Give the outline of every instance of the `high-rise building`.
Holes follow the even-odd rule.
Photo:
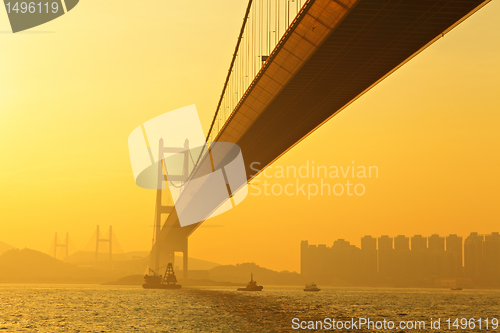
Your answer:
[[[414,251],[422,251],[427,250],[427,238],[422,236],[423,235],[413,235],[415,236],[411,237],[411,250]]]
[[[377,251],[377,239],[369,235],[365,235],[361,240],[361,250]]]
[[[452,234],[446,237],[446,248],[445,271],[445,276],[456,279],[462,277],[463,257],[463,239],[456,234]]]
[[[428,249],[431,251],[440,252],[444,252],[445,250],[445,238],[440,236],[437,234],[432,234],[428,239]]]
[[[301,245],[300,250],[301,248],[300,254],[301,252],[300,261],[300,272],[303,276],[307,276],[310,275],[311,270],[309,266],[311,261],[308,250],[309,245],[307,240],[303,240],[302,242],[301,240]]]
[[[428,249],[430,260],[429,266],[430,272],[430,277],[433,279],[439,279],[445,277],[445,238],[440,236],[437,234],[432,234],[428,239]]]
[[[480,235],[476,232],[472,232],[464,241],[464,272],[467,277],[472,279],[477,282],[477,281],[481,280],[481,276],[484,270],[483,259],[483,248],[484,236]]]
[[[496,232],[491,233],[493,234],[485,235],[483,247],[484,273],[484,279],[487,286],[498,286],[500,283],[500,234]]]
[[[409,251],[410,249],[410,247],[409,238],[403,235],[398,235],[398,236],[394,238],[394,249],[397,251]]]
[[[393,248],[393,238],[388,236],[389,235],[382,235],[382,236],[378,238],[378,250],[392,250]]]
[[[409,279],[411,275],[410,267],[410,247],[409,238],[403,235],[399,235],[394,238],[394,261],[393,265],[398,268],[394,272],[394,277],[400,285],[405,283]]]
[[[412,273],[411,279],[415,284],[420,285],[425,285],[425,281],[427,281],[430,277],[430,258],[429,253],[427,250],[427,238],[420,235],[415,235],[411,237],[411,247],[410,260],[411,264],[410,268]]]
[[[334,268],[331,264],[331,253],[330,248],[327,247],[326,244],[318,244],[316,249],[315,266],[316,264],[315,276],[314,280],[320,282],[327,281],[331,278],[333,271],[334,273]]]
[[[393,238],[387,235],[383,235],[378,238],[378,261],[379,275],[382,280],[390,280],[393,278],[394,266],[394,259]]]
[[[377,242],[376,238],[366,235],[361,240],[361,275],[362,273],[361,279],[366,283],[370,284],[374,283],[377,275]]]
[[[333,276],[335,282],[342,284],[351,284],[360,282],[360,249],[353,245],[343,239],[336,240],[331,248],[332,255],[332,259],[331,263],[334,271]]]

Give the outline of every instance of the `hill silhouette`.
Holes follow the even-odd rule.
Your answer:
[[[26,248],[21,250],[17,249],[12,249],[0,255],[0,282],[58,283],[101,283],[118,276],[122,276],[123,272],[113,271],[108,271],[84,268],[80,268],[72,264],[65,263],[44,253]]]
[[[216,281],[228,281],[234,283],[238,283],[246,285],[250,279],[251,272],[254,278],[259,284],[268,285],[301,285],[305,283],[302,276],[296,272],[282,271],[280,272],[261,267],[254,263],[241,263],[243,264],[231,265],[225,265],[216,267],[209,270],[209,279]]]
[[[254,263],[243,263],[235,265],[221,265],[208,270],[190,271],[188,281],[183,280],[182,275],[178,276],[180,283],[184,285],[197,286],[213,286],[222,285],[229,286],[236,285],[245,286],[250,280],[250,274],[253,273],[254,278],[259,284],[268,285],[285,285],[289,286],[298,285],[302,285],[307,282],[301,275],[295,272],[283,271],[280,272],[261,267]],[[143,283],[143,275],[130,275],[121,278],[116,281],[105,283],[112,285],[139,285]]]
[[[142,280],[143,268],[141,264],[136,267],[129,267],[131,262],[136,261],[140,263],[145,259],[128,260],[120,262],[115,262],[113,268],[104,269],[81,267],[74,264],[61,261],[41,252],[25,248],[21,250],[17,249],[11,249],[0,255],[0,282],[17,283],[103,283],[119,279],[129,275],[131,270],[138,273],[134,276],[127,277],[127,284],[139,284]],[[284,271],[279,272],[264,268],[254,263],[244,263],[235,265],[220,265],[207,270],[198,271],[209,273],[200,281],[191,280],[189,284],[202,283],[207,285],[230,284],[236,284],[246,285],[250,279],[250,274],[254,273],[254,279],[265,285],[301,285],[305,282],[299,273]],[[200,261],[199,264],[206,265],[214,265],[214,263]]]
[[[149,261],[149,257],[150,251],[136,251],[132,252],[128,252],[112,255],[113,261],[117,262],[122,261],[126,261],[131,263],[135,261],[143,261],[147,265]],[[66,262],[76,264],[95,263],[95,252],[83,251],[79,251],[71,255],[70,255]],[[220,266],[220,264],[204,260],[188,257],[188,266],[190,270],[208,270],[218,266]],[[182,270],[182,266],[183,260],[182,256],[175,255],[175,266]],[[99,253],[99,259],[107,260],[110,256],[106,253]],[[135,273],[140,274],[144,273],[144,269]]]
[[[9,250],[14,249],[14,247],[8,244],[1,242],[0,243],[0,255]]]

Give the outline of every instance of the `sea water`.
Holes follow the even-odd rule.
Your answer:
[[[60,285],[44,285],[0,284],[0,332],[20,331],[29,332],[291,332],[302,331],[294,323],[302,323],[302,328],[306,328],[312,322],[329,322],[333,319],[337,321],[350,322],[364,318],[376,322],[388,321],[399,322],[423,321],[427,323],[425,329],[414,329],[415,332],[437,332],[448,331],[446,319],[465,318],[485,319],[500,318],[500,290],[470,290],[454,291],[446,289],[325,288],[315,293],[304,292],[301,287],[274,287],[266,286],[262,292],[238,292],[235,287],[215,287],[183,288],[179,290],[145,290],[138,286]],[[409,329],[377,329],[363,327],[362,332],[409,332]],[[439,319],[441,324],[440,329],[430,327],[430,322]],[[479,331],[478,326],[473,330],[469,329],[465,331]],[[344,328],[335,331],[352,331]]]

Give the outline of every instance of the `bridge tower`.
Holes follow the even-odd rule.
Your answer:
[[[68,259],[69,255],[69,235],[67,232],[66,235],[65,243],[60,244],[59,242],[58,244],[58,235],[56,231],[55,235],[54,244],[54,258],[56,258],[57,254],[57,249],[60,248],[64,248],[65,250],[65,259]]]
[[[189,140],[184,141],[184,147],[165,147],[163,139],[160,139],[158,156],[157,189],[155,211],[154,226],[153,245],[151,253],[154,260],[150,261],[154,268],[154,272],[159,272],[161,267],[163,267],[170,263],[174,264],[175,258],[175,252],[181,252],[183,255],[183,277],[187,280],[188,262],[188,238],[186,237],[181,239],[172,237],[165,239],[161,239],[162,221],[162,214],[172,214],[175,210],[173,199],[168,186],[168,181],[186,181],[189,175]],[[182,175],[168,175],[164,159],[165,154],[178,153],[183,154],[183,162]],[[161,265],[160,258],[164,258],[164,265]]]
[[[109,238],[101,238],[100,235],[100,228],[98,224],[96,231],[96,248],[95,253],[96,257],[96,261],[98,261],[99,249],[99,244],[102,243],[109,243],[109,260],[112,261],[112,226],[109,227]]]

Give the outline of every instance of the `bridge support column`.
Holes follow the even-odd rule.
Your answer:
[[[185,241],[183,255],[183,279],[186,280],[188,279],[188,238],[186,238]]]
[[[165,267],[170,263],[175,267],[175,253],[181,252],[183,255],[183,279],[188,279],[188,237],[178,238],[174,237],[169,237],[160,243],[154,245],[151,253],[154,258],[150,258],[150,263],[158,263],[157,273],[162,274]],[[159,246],[161,252],[157,250]]]

